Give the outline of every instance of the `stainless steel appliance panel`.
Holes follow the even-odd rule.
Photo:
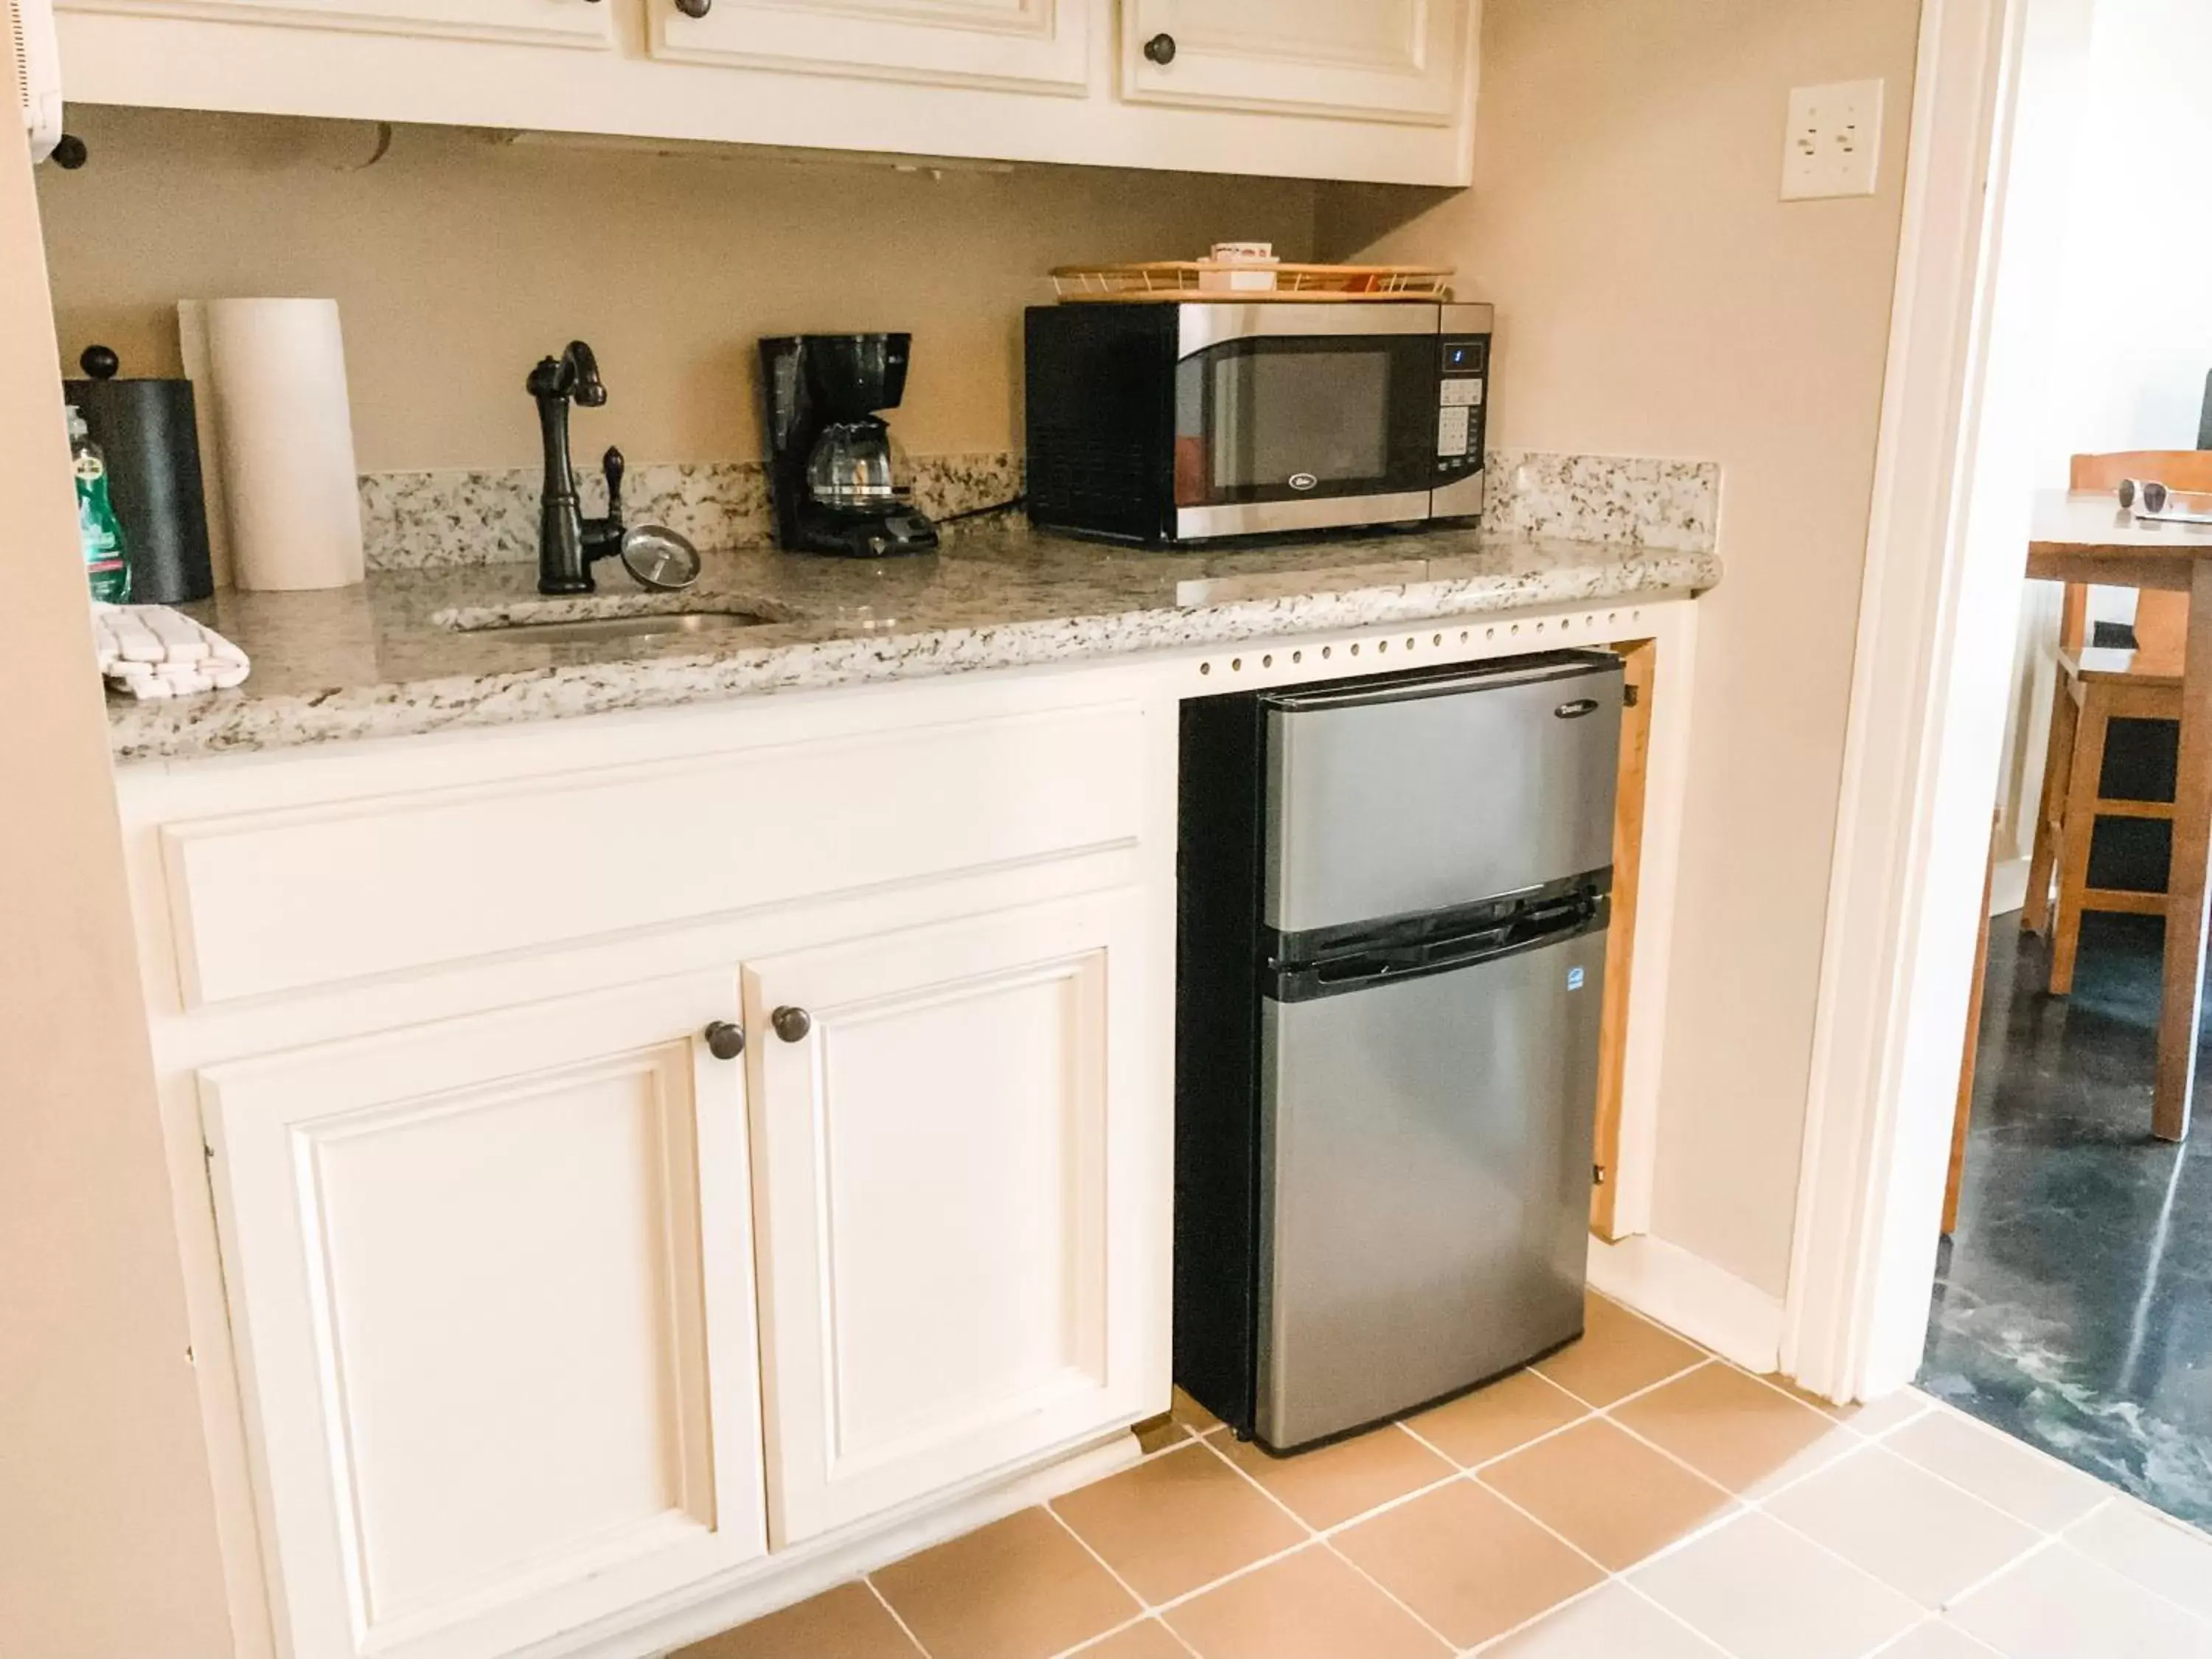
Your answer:
[[[1431,492],[1431,515],[1441,519],[1480,517],[1485,509],[1486,492],[1486,471],[1478,470],[1437,487]]]
[[[1491,667],[1395,684],[1277,695],[1267,698],[1267,842],[1264,921],[1286,934],[1452,907],[1609,867],[1623,690],[1617,660],[1555,657],[1547,666]]]
[[[1359,1426],[1474,1383],[1572,1338],[1582,1329],[1587,1219],[1606,934],[1601,930],[1443,973],[1303,1002],[1262,1004],[1259,1346],[1255,1431],[1268,1445],[1289,1448]]]
[[[1178,356],[1187,357],[1232,340],[1263,338],[1420,336],[1437,336],[1445,308],[1436,302],[1347,304],[1343,302],[1280,301],[1257,302],[1211,300],[1176,303]],[[1451,307],[1480,315],[1487,307]],[[1487,324],[1467,328],[1469,332],[1488,332]]]
[[[1428,493],[1412,492],[1316,497],[1176,508],[1176,527],[1178,538],[1192,539],[1296,531],[1419,522],[1431,514],[1432,496]]]

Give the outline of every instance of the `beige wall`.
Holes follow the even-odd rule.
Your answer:
[[[1287,258],[1310,252],[1315,191],[1310,184],[1071,167],[904,173],[877,162],[733,159],[507,143],[461,129],[399,128],[389,154],[368,166],[376,130],[367,125],[86,107],[70,112],[93,156],[81,173],[42,169],[40,185],[62,344],[68,362],[95,338],[123,352],[126,373],[176,373],[173,303],[180,296],[290,293],[336,296],[343,310],[359,463],[364,470],[527,465],[538,459],[535,419],[522,380],[534,360],[579,336],[595,346],[611,397],[605,409],[577,416],[578,453],[618,441],[635,461],[757,458],[753,341],[764,333],[907,328],[917,336],[908,397],[896,429],[917,453],[1018,447],[1020,308],[1049,297],[1048,268],[1085,259],[1190,257],[1218,239],[1272,239]]]
[[[0,119],[0,494],[9,520],[0,549],[0,1654],[47,1659],[199,1658],[230,1651],[204,1450],[189,1360],[180,1270],[128,917],[101,696],[89,652],[88,602],[75,521],[30,173],[20,124]]]
[[[1494,300],[1499,309],[1492,441],[1503,447],[1716,459],[1724,468],[1720,544],[1727,579],[1702,605],[1686,850],[1665,1074],[1654,1225],[1658,1233],[1778,1296],[1787,1278],[1823,922],[1899,228],[1919,0],[1487,0],[1475,185],[1449,199],[1371,187],[1331,187],[1321,203],[1324,252],[1443,260],[1459,266],[1463,295]],[[1888,82],[1881,191],[1877,198],[1784,204],[1778,198],[1786,100],[1791,86],[1875,76]]]

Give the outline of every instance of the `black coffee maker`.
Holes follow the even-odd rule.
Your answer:
[[[769,479],[780,545],[787,550],[872,559],[931,551],[939,543],[936,526],[911,505],[910,489],[897,480],[889,430],[878,412],[897,407],[903,395],[911,337],[907,332],[766,337],[760,342],[768,445]]]

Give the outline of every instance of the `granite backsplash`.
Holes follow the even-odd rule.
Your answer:
[[[1485,529],[1489,534],[1634,544],[1662,550],[1700,553],[1716,550],[1721,489],[1720,467],[1709,462],[1493,450],[1487,453]]]
[[[1484,525],[1491,535],[1561,538],[1695,553],[1716,546],[1720,478],[1717,464],[1493,450],[1487,458],[1489,490]],[[367,563],[371,570],[431,569],[535,559],[541,477],[535,468],[386,471],[362,477],[361,495]],[[636,464],[628,472],[624,494],[629,522],[664,524],[706,549],[761,544],[772,539],[764,469],[757,461]],[[1021,490],[1022,458],[1011,452],[911,458],[908,466],[919,509],[938,518],[1011,500]],[[604,484],[595,471],[580,481],[586,514],[604,512]]]
[[[366,562],[370,570],[429,569],[501,562],[529,562],[537,557],[541,475],[536,467],[486,471],[451,470],[395,471],[364,475],[360,481]],[[629,523],[665,525],[705,549],[761,544],[773,539],[764,467],[757,461],[632,464],[625,477],[624,504]],[[1020,457],[1002,452],[913,459],[907,466],[919,509],[934,518],[1011,500],[1021,491]],[[594,468],[579,478],[584,513],[605,513],[605,482]]]

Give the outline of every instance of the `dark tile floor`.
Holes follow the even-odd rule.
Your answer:
[[[2156,919],[2094,915],[2087,919],[2075,993],[2063,1000],[2045,995],[2045,947],[2008,915],[1996,917],[1959,1229],[1938,1257],[1922,1385],[1960,1408],[2196,1524],[2212,1524],[2212,1115],[2201,1092],[2197,1135],[2185,1147],[2160,1143],[2148,1135],[2160,934]],[[2200,1057],[2200,1075],[2212,1082],[2212,1048]]]

